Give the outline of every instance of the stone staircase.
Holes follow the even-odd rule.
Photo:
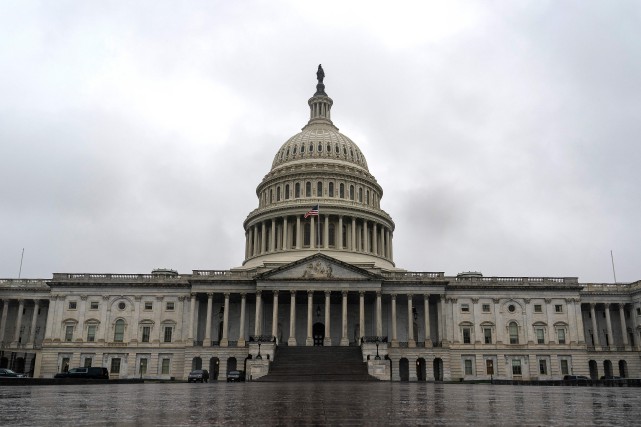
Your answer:
[[[313,347],[299,346],[293,347],[279,346],[274,359],[270,367],[269,374],[257,380],[268,382],[312,382],[335,381],[378,381],[368,374],[367,365],[362,359],[361,347]]]

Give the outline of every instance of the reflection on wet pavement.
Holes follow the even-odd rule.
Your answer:
[[[223,424],[228,425],[475,425],[632,425],[641,422],[641,394],[638,388],[545,387],[408,383],[382,383],[220,383],[198,384],[173,383],[0,387],[0,425],[183,425]]]

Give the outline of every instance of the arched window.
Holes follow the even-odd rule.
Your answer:
[[[300,151],[302,155],[305,151],[305,147],[304,144],[301,144],[301,146]]]
[[[337,145],[336,144],[335,149],[336,154],[339,154],[340,153],[339,146]]]
[[[362,188],[359,187],[358,192],[358,201],[362,203],[363,199],[363,193]]]
[[[114,327],[114,342],[123,342],[124,338],[125,322],[123,319],[119,319],[115,322]]]
[[[509,333],[510,339],[510,344],[517,344],[519,343],[518,330],[518,326],[516,322],[510,322],[508,326]]]
[[[323,193],[323,183],[319,181],[318,183],[317,181],[317,197],[322,197]]]
[[[273,189],[270,189],[269,192],[269,202],[270,204],[273,203]]]
[[[312,197],[311,182],[306,182],[306,186],[305,191],[306,197]]]
[[[328,185],[329,198],[330,197],[334,197],[334,183],[332,182],[331,181]]]
[[[369,206],[370,200],[370,193],[368,189],[366,192],[366,204],[368,204]]]
[[[350,200],[354,201],[354,186],[352,185],[350,185],[350,191],[349,189],[350,195]]]
[[[339,188],[339,197],[342,198],[340,199],[345,198],[344,189],[344,184],[342,183],[340,183]]]
[[[300,198],[300,183],[296,183],[295,186],[295,198]]]
[[[296,155],[297,149],[296,145],[295,147],[294,145],[292,153],[294,155]]]
[[[312,153],[314,149],[313,142],[312,144],[310,141],[309,148],[310,153]]]
[[[318,152],[322,152],[322,150],[323,148],[321,143],[319,141],[318,146]]]
[[[289,199],[290,195],[290,188],[289,184],[286,184],[285,187],[285,192],[284,197],[286,200]]]
[[[277,187],[276,196],[276,200],[277,202],[280,201],[281,197],[281,188],[279,187]]]

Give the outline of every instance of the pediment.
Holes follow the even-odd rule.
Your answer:
[[[325,281],[329,280],[333,281],[338,280],[342,281],[369,280],[380,280],[380,277],[363,269],[341,261],[323,254],[315,254],[310,256],[286,265],[281,266],[273,270],[263,273],[256,279],[260,280],[297,281],[303,280],[308,281]]]

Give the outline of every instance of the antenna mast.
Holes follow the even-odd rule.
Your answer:
[[[24,248],[22,248],[22,252],[20,264],[18,279],[22,278],[21,277],[21,273],[23,262],[24,252]]]
[[[617,282],[616,276],[615,267],[613,256],[613,253],[611,249],[611,259],[613,272],[614,280],[615,285]]]

